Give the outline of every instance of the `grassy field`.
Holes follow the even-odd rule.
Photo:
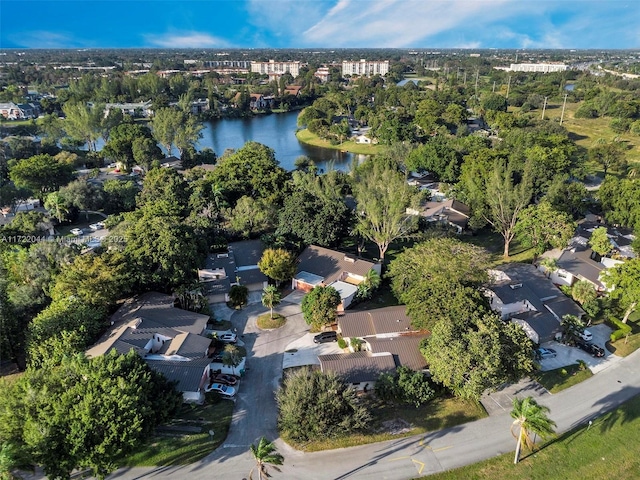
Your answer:
[[[348,447],[390,440],[451,427],[483,418],[487,416],[482,406],[477,403],[453,397],[448,398],[437,398],[427,405],[420,408],[416,408],[412,406],[388,406],[376,403],[372,399],[371,410],[374,417],[372,424],[371,431],[328,440],[319,440],[304,444],[297,444],[285,438],[287,442],[299,449],[308,452]],[[393,434],[386,431],[391,424],[402,429],[401,432]]]
[[[169,431],[161,429],[144,445],[139,448],[137,452],[129,456],[123,461],[121,466],[135,467],[140,466],[161,466],[190,464],[203,458],[225,441],[230,426],[234,403],[227,400],[219,400],[215,403],[207,403],[201,406],[184,404],[176,417],[172,420],[168,426],[177,430]],[[181,426],[201,429],[199,433],[179,431]],[[213,436],[208,433],[211,431],[215,432]]]
[[[318,137],[310,132],[306,129],[302,130],[299,130],[296,134],[297,139],[303,143],[324,148],[345,151],[357,154],[373,155],[380,152],[383,147],[379,145],[374,145],[358,144],[352,141],[346,141],[337,145],[333,145],[329,142]]]
[[[581,368],[577,363],[560,368],[543,372],[539,372],[533,376],[534,379],[552,393],[556,393],[575,385],[593,376],[593,374],[589,368],[585,367]]]
[[[552,479],[575,480],[599,479],[636,480],[640,473],[640,434],[640,396],[636,396],[621,407],[595,420],[591,427],[583,427],[564,434],[548,443],[532,454],[525,452],[519,464],[513,465],[513,453],[507,454],[469,466],[422,478],[430,480],[498,480],[545,480]]]

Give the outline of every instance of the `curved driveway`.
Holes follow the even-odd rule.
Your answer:
[[[281,473],[274,472],[274,478],[293,479],[377,479],[401,480],[465,465],[515,450],[515,445],[509,430],[512,418],[506,413],[455,427],[422,435],[352,448],[305,454],[294,450],[279,439],[275,442],[286,460]],[[244,331],[244,340],[249,353],[247,379],[242,382],[231,428],[225,444],[201,461],[187,466],[121,469],[108,478],[125,480],[186,479],[201,480],[215,478],[241,480],[246,478],[254,463],[248,446],[263,434],[272,439],[277,437],[274,393],[281,375],[283,351],[289,342],[303,335],[308,329],[301,317],[299,306],[284,306],[277,311],[289,316],[287,324],[279,330],[263,332],[255,326],[255,316],[266,311],[262,306],[254,305],[234,314],[232,320],[238,331]],[[551,408],[551,416],[556,422],[560,433],[593,420],[595,428],[606,428],[598,425],[597,417],[640,393],[640,350],[587,380],[558,394],[545,396],[540,402]]]

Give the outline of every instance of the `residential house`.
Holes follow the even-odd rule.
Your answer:
[[[407,214],[422,216],[428,222],[432,224],[439,224],[452,226],[459,235],[467,228],[470,216],[470,208],[461,202],[451,199],[441,201],[433,201],[427,202],[418,210],[410,208],[407,209]]]
[[[304,88],[302,86],[294,85],[288,85],[284,90],[284,95],[290,95],[296,97],[298,97],[302,88]]]
[[[314,74],[314,76],[318,78],[322,83],[326,83],[329,80],[330,76],[330,72],[329,67],[324,66],[326,67],[319,67]]]
[[[123,114],[126,114],[133,117],[148,118],[153,116],[152,102],[150,100],[146,102],[128,103],[108,103],[105,105],[104,116],[107,117],[110,110],[115,109],[121,110]]]
[[[132,349],[142,356],[151,368],[165,375],[168,380],[178,382],[177,388],[182,391],[184,400],[188,402],[201,402],[204,398],[202,389],[209,380],[210,362],[208,354],[212,341],[205,336],[209,316],[187,311],[174,307],[174,296],[151,292],[128,300],[111,318],[111,327],[99,341],[86,352],[88,357],[96,357],[114,350],[121,354],[126,354]]]
[[[316,286],[332,286],[340,293],[342,301],[338,309],[342,313],[352,302],[356,295],[358,286],[372,270],[381,275],[381,264],[355,256],[327,248],[311,245],[304,250],[299,257],[297,273],[292,280],[292,288],[308,292]]]
[[[556,259],[558,268],[548,273],[554,284],[571,286],[576,282],[581,280],[590,282],[598,292],[603,292],[607,290],[601,279],[602,273],[607,269],[623,262],[620,258],[633,258],[635,254],[631,248],[631,243],[635,237],[629,232],[601,224],[596,217],[590,215],[579,223],[568,248],[561,251],[555,250],[545,253],[543,257]],[[594,230],[601,227],[607,228],[607,235],[611,243],[612,253],[607,256],[600,256],[589,247],[589,240]],[[546,270],[543,266],[539,268]]]
[[[247,287],[249,291],[262,291],[268,284],[268,278],[258,269],[258,263],[264,251],[264,246],[260,240],[248,240],[230,243],[226,252],[213,253],[207,257],[205,269],[198,270],[199,279],[210,302],[215,303],[230,301],[228,295],[232,285],[242,285]]]
[[[35,103],[25,104],[18,104],[11,102],[6,103],[0,103],[0,115],[6,119],[11,120],[20,120],[36,118],[39,116],[40,112],[39,108]]]
[[[499,266],[489,272],[493,283],[487,288],[486,293],[490,300],[491,308],[501,315],[502,320],[509,320],[522,326],[531,340],[538,344],[554,339],[561,330],[560,324],[563,317],[568,314],[574,315],[581,318],[585,313],[574,301],[566,296],[541,272],[534,265],[526,264],[512,263]]]
[[[420,343],[429,335],[425,332],[419,331],[412,327],[404,306],[395,306],[372,310],[346,313],[338,319],[338,330],[347,342],[354,338],[361,340],[362,351],[333,355],[319,355],[322,371],[333,371],[341,376],[356,389],[365,391],[374,387],[375,382],[381,373],[393,373],[398,366],[405,366],[417,371],[426,370],[426,362],[419,349]]]

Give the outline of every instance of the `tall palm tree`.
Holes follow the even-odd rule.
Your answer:
[[[276,451],[276,447],[273,442],[269,442],[264,435],[259,441],[257,446],[253,444],[250,447],[252,453],[256,461],[256,465],[251,469],[249,476],[249,480],[252,480],[252,474],[254,469],[258,468],[258,480],[271,477],[268,470],[268,465],[271,465],[274,470],[281,472],[277,465],[282,465],[284,461],[284,457]]]
[[[521,400],[514,398],[513,403],[513,409],[510,416],[515,419],[511,427],[511,433],[517,441],[514,464],[518,463],[523,439],[528,448],[532,449],[535,443],[531,434],[538,434],[542,439],[554,435],[555,422],[549,419],[547,415],[550,411],[548,407],[540,405],[531,397],[527,397]],[[519,429],[518,434],[514,433],[515,429]]]
[[[273,319],[273,308],[279,304],[281,300],[281,296],[277,288],[273,285],[269,285],[265,287],[262,296],[262,303],[266,308],[270,308],[271,315],[270,318]]]

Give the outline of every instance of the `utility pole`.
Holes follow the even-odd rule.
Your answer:
[[[495,82],[494,80],[493,84],[492,93],[495,93],[496,80]]]
[[[562,125],[563,121],[564,114],[565,112],[566,103],[568,95],[568,94],[565,93],[564,98],[564,100],[561,114],[560,125]]]
[[[479,70],[476,70],[475,88],[475,95],[477,99],[478,97],[478,84],[479,74]]]
[[[545,97],[544,100],[543,106],[542,115],[541,119],[544,120],[544,118],[547,102],[547,98],[549,97]]]
[[[509,95],[511,79],[511,76],[509,76],[508,79],[508,83],[507,88],[506,97],[508,100]]]
[[[463,82],[464,86],[466,86],[466,82],[467,74],[466,69],[464,73]]]

